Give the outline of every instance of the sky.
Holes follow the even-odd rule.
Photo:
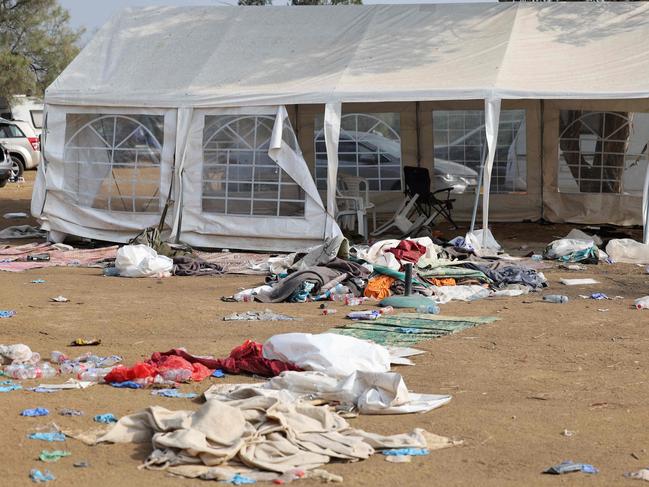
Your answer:
[[[59,3],[71,13],[71,23],[74,28],[82,27],[86,29],[85,41],[114,14],[123,8],[162,5],[184,6],[195,5],[236,5],[238,0],[59,0]],[[453,3],[453,0],[408,0],[404,1],[394,0],[364,0],[364,4],[401,4],[424,3]],[[462,0],[463,3],[474,3],[495,0]],[[276,5],[285,5],[287,0],[273,0]]]

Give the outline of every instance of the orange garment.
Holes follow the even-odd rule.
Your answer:
[[[380,300],[391,295],[390,287],[396,279],[390,276],[382,275],[370,278],[365,289],[364,294],[365,297],[372,298]]]
[[[431,283],[436,286],[455,286],[457,281],[453,278],[440,278],[442,279],[431,278]]]

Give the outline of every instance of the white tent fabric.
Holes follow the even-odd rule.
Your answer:
[[[63,131],[56,126],[66,121],[56,117],[80,107],[102,107],[162,110],[193,109],[192,126],[186,140],[181,129],[167,146],[183,148],[180,166],[182,208],[176,208],[173,227],[202,238],[216,230],[195,212],[196,202],[183,197],[194,195],[200,186],[195,174],[200,111],[229,107],[275,107],[283,105],[322,104],[338,108],[340,103],[485,99],[486,132],[497,136],[498,114],[494,100],[519,99],[628,99],[649,97],[649,51],[642,48],[649,37],[649,4],[642,2],[389,5],[292,8],[167,7],[126,10],[107,23],[46,92],[52,129],[46,150],[53,173],[37,191],[48,192],[43,212],[53,227],[96,228],[92,236],[124,232],[153,219],[147,217],[133,218],[128,225],[117,225],[102,213],[81,212],[63,226],[60,215],[66,205],[56,190],[62,178],[55,166],[62,161]],[[241,227],[241,221],[219,219],[220,235],[234,235]],[[284,220],[280,229],[295,237],[304,227]],[[327,224],[324,210],[318,200],[308,196],[307,213],[316,207]],[[165,130],[176,124],[175,112],[165,115]],[[328,144],[330,176],[335,173],[335,160]],[[487,225],[488,189],[485,193],[483,224]],[[252,246],[265,235],[261,232],[248,236]],[[487,161],[493,161],[495,145],[490,143]],[[490,172],[485,170],[485,189]],[[325,208],[331,212],[330,197]],[[645,190],[644,207],[649,204]]]

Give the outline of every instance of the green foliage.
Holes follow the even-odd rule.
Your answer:
[[[75,45],[84,31],[73,31],[69,26],[69,13],[59,5],[57,0],[0,0],[0,96],[9,99],[14,94],[23,94],[42,95],[45,89],[60,73],[78,53],[79,48]]]

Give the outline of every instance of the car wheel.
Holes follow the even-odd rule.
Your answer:
[[[19,158],[15,156],[11,156],[12,162],[11,176],[11,180],[14,181],[23,176],[24,170],[24,164]]]

